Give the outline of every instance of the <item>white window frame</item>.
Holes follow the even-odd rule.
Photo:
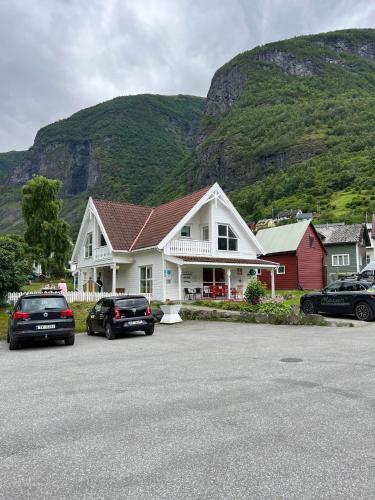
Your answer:
[[[139,287],[140,293],[147,293],[152,294],[153,292],[153,274],[152,265],[148,265],[144,266],[140,266],[139,271]],[[145,276],[146,277],[142,278],[142,270],[145,269]],[[144,282],[144,290],[142,289],[143,283],[141,282]]]
[[[91,258],[92,258],[93,254],[93,234],[94,233],[91,232],[87,233],[84,248],[84,256],[86,259]]]
[[[286,273],[286,266],[284,264],[280,264],[276,269],[276,274],[281,275],[285,275]],[[283,271],[280,271],[280,268],[283,268]]]
[[[333,254],[332,257],[332,267],[345,267],[350,265],[350,254]],[[340,263],[340,259],[341,261],[343,263]],[[347,262],[344,261],[347,259]]]
[[[256,276],[261,276],[262,274],[262,268],[257,268],[255,269],[256,273]]]
[[[238,252],[238,243],[239,239],[238,236],[229,223],[217,223],[217,247],[219,252]],[[226,239],[227,241],[227,249],[219,249],[219,239]],[[229,247],[229,241],[234,239],[237,243],[236,247],[237,246],[236,250],[230,250]],[[219,232],[219,227],[221,226],[225,226],[227,230],[226,231],[226,236],[220,235]],[[235,236],[235,238],[229,236],[229,229],[232,231]]]
[[[180,233],[180,237],[186,239],[191,239],[191,226],[190,224],[186,224],[186,225],[182,227]],[[189,236],[186,236],[182,235],[182,231],[186,228],[189,228]]]

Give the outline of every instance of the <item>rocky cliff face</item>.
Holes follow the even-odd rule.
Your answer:
[[[259,103],[250,95],[261,90],[257,82],[261,79],[267,88],[267,79],[277,79],[277,71],[281,71],[287,78],[280,75],[279,79],[285,83],[284,88],[280,88],[279,103],[298,101],[305,98],[303,92],[304,82],[309,80],[317,82],[317,91],[324,95],[324,80],[330,85],[330,78],[349,79],[355,74],[360,60],[365,60],[369,63],[375,62],[375,30],[352,30],[298,38],[292,40],[270,44],[239,55],[221,68],[214,75],[207,97],[206,114],[209,119],[206,126],[199,134],[194,170],[190,180],[190,189],[198,188],[217,180],[229,191],[261,178],[279,169],[284,170],[294,165],[326,152],[327,146],[320,138],[301,139],[297,144],[285,141],[281,148],[268,154],[251,154],[251,143],[246,151],[244,146],[247,142],[246,129],[256,138],[256,127],[262,128],[262,116],[252,111],[251,106],[263,106],[266,112],[271,104],[275,106],[275,117],[274,126],[278,128],[277,99],[267,104],[267,95],[262,96]],[[293,90],[288,89],[288,79]],[[258,121],[252,121],[255,115]],[[301,91],[296,90],[299,84]],[[349,59],[345,56],[355,56]]]
[[[92,189],[98,181],[100,172],[99,164],[95,156],[95,148],[91,141],[73,142],[55,142],[44,146],[39,143],[37,138],[33,147],[26,153],[22,162],[18,164],[9,177],[8,183],[13,184],[23,184],[36,175],[42,175],[49,178],[59,179],[63,182],[62,193],[63,196],[75,195]]]

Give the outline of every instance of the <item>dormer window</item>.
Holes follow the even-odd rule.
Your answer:
[[[218,250],[231,251],[238,251],[238,239],[234,232],[228,224],[218,224]]]
[[[91,232],[87,234],[87,235],[85,243],[84,252],[85,258],[89,258],[92,257],[93,236],[93,235]]]
[[[190,238],[191,236],[191,227],[190,225],[186,225],[181,229],[180,236],[183,238]]]

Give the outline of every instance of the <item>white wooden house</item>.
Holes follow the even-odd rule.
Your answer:
[[[177,200],[155,207],[142,206],[108,201],[89,199],[72,256],[72,264],[76,270],[78,289],[82,290],[87,282],[101,277],[104,292],[123,293],[149,293],[154,300],[180,300],[191,298],[191,294],[210,296],[213,290],[220,290],[225,297],[242,294],[255,269],[268,269],[272,275],[278,264],[257,258],[265,252],[245,222],[221,188],[217,183],[209,188],[205,188]]]

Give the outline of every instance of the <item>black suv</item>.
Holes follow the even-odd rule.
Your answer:
[[[106,334],[107,339],[111,340],[116,338],[117,334],[135,331],[144,331],[146,335],[152,335],[154,332],[154,320],[148,300],[143,296],[127,296],[109,297],[100,300],[89,312],[86,323],[87,327],[87,334],[92,335],[97,332]]]
[[[302,311],[307,314],[320,313],[351,315],[355,315],[357,319],[365,321],[371,321],[375,315],[375,286],[366,281],[350,280],[340,280],[332,283],[320,292],[305,294],[300,300],[300,306]]]
[[[18,299],[13,310],[9,311],[8,332],[7,339],[10,350],[17,349],[24,340],[45,339],[64,340],[66,345],[73,345],[75,338],[75,326],[74,313],[69,307],[67,302],[64,296],[58,293],[38,293],[34,294],[25,294]]]

